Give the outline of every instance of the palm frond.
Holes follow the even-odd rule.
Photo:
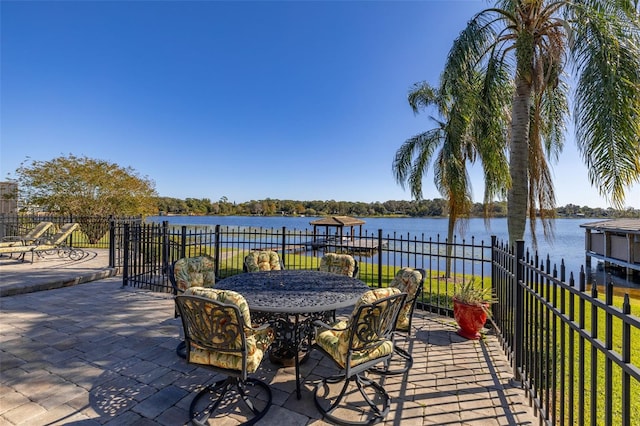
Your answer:
[[[615,205],[621,207],[624,201],[625,189],[640,180],[640,36],[638,27],[617,16],[591,9],[581,12],[588,15],[589,19],[576,28],[576,40],[571,50],[578,75],[578,82],[575,95],[576,103],[574,112],[578,147],[588,168],[591,184],[599,189],[600,194],[607,198]]]
[[[422,109],[426,108],[431,105],[438,105],[438,92],[430,85],[426,82],[424,82],[415,83],[409,91],[408,97],[408,101],[414,112],[417,113]]]
[[[436,128],[417,135],[405,141],[397,151],[393,162],[392,169],[396,182],[400,184],[403,189],[408,185],[413,197],[418,200],[422,198],[422,180],[424,175],[428,170],[433,154],[440,144],[443,137],[440,129]]]

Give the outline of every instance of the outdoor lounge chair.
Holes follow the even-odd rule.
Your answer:
[[[59,231],[51,236],[38,238],[29,245],[5,247],[0,247],[0,254],[19,254],[23,262],[25,254],[31,253],[31,261],[33,264],[34,254],[41,256],[44,254],[51,254],[56,251],[62,257],[68,256],[71,260],[78,260],[84,257],[84,252],[79,249],[72,248],[66,245],[66,241],[73,232],[80,227],[78,223],[67,223],[62,226]]]
[[[345,425],[372,424],[382,421],[388,413],[390,406],[390,398],[383,386],[365,376],[366,371],[377,364],[385,362],[393,352],[393,332],[397,317],[407,295],[396,288],[379,288],[365,292],[357,303],[349,320],[328,325],[316,320],[316,347],[326,356],[332,359],[338,368],[342,370],[341,374],[323,379],[315,388],[314,397],[316,406],[325,418],[334,423]],[[360,422],[352,420],[362,415],[365,405],[369,406],[367,421]],[[333,385],[343,382],[337,397]],[[361,395],[357,398],[356,388]],[[367,392],[364,388],[369,388],[371,392]]]
[[[66,223],[60,227],[58,232],[48,237],[42,237],[35,240],[33,244],[36,245],[35,252],[40,252],[56,250],[68,250],[69,248],[66,244],[66,242],[73,232],[79,228],[79,223]]]
[[[209,424],[208,419],[219,407],[242,401],[253,416],[244,424],[254,424],[266,414],[272,404],[272,395],[268,383],[247,376],[257,370],[268,347],[274,339],[274,333],[267,324],[258,328],[252,327],[249,307],[244,297],[235,291],[201,287],[191,287],[175,299],[182,320],[187,352],[187,362],[193,366],[206,367],[216,373],[228,376],[206,386],[193,398],[189,408],[190,420],[196,425]],[[228,396],[230,392],[240,397],[232,398]],[[208,378],[202,382],[209,382]]]
[[[27,233],[23,235],[11,236],[7,236],[3,237],[0,243],[0,247],[24,246],[28,245],[32,243],[39,238],[42,237],[53,224],[54,223],[45,221],[39,223]]]

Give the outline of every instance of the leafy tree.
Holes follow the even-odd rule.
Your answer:
[[[75,156],[71,154],[67,157],[59,157],[49,161],[39,161],[23,162],[16,171],[21,200],[25,206],[38,208],[47,212],[72,215],[78,218],[82,231],[86,233],[92,243],[101,238],[108,228],[108,222],[101,226],[89,226],[89,222],[82,223],[82,218],[92,216],[116,216],[157,214],[157,196],[153,181],[139,176],[131,167],[125,168],[107,161]]]
[[[485,84],[492,84],[492,78],[508,72],[514,83],[510,132],[509,161],[511,182],[507,196],[509,237],[512,242],[523,237],[528,217],[534,237],[537,213],[542,217],[546,236],[550,228],[549,213],[554,211],[555,201],[552,179],[547,160],[555,158],[562,150],[566,118],[568,114],[568,86],[565,73],[571,71],[575,80],[574,113],[577,146],[588,168],[591,184],[618,207],[622,206],[626,189],[640,180],[640,71],[640,42],[637,1],[623,0],[497,0],[494,7],[483,10],[471,19],[454,43],[445,65],[445,85],[455,85],[457,81],[466,79],[469,73],[480,68],[487,70]]]

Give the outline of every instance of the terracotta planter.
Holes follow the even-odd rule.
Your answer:
[[[484,326],[487,319],[487,314],[486,310],[489,306],[488,304],[478,305],[467,304],[459,301],[454,298],[453,300],[454,310],[454,317],[459,327],[457,334],[468,339],[476,340],[480,338],[481,336],[479,332]]]

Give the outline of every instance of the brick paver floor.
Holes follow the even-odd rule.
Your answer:
[[[136,289],[122,288],[120,278],[114,277],[79,285],[0,298],[0,425],[51,425],[60,424],[83,425],[181,425],[187,423],[189,405],[197,390],[215,379],[210,371],[189,365],[175,354],[175,348],[180,339],[180,319],[175,319],[172,296]],[[382,382],[392,398],[392,407],[384,425],[510,425],[533,424],[535,420],[523,391],[512,383],[509,365],[494,336],[489,335],[482,341],[468,341],[456,335],[453,320],[439,316],[416,313],[415,330],[411,338],[398,341],[414,355],[415,364],[406,376],[389,376]],[[255,376],[268,382],[272,390],[274,404],[259,425],[324,425],[313,402],[313,387],[322,378],[338,372],[331,362],[315,351],[302,367],[304,382],[302,400],[296,399],[293,368],[278,368],[266,358]],[[234,425],[243,420],[242,413],[229,408],[225,415],[216,417],[216,425]]]

